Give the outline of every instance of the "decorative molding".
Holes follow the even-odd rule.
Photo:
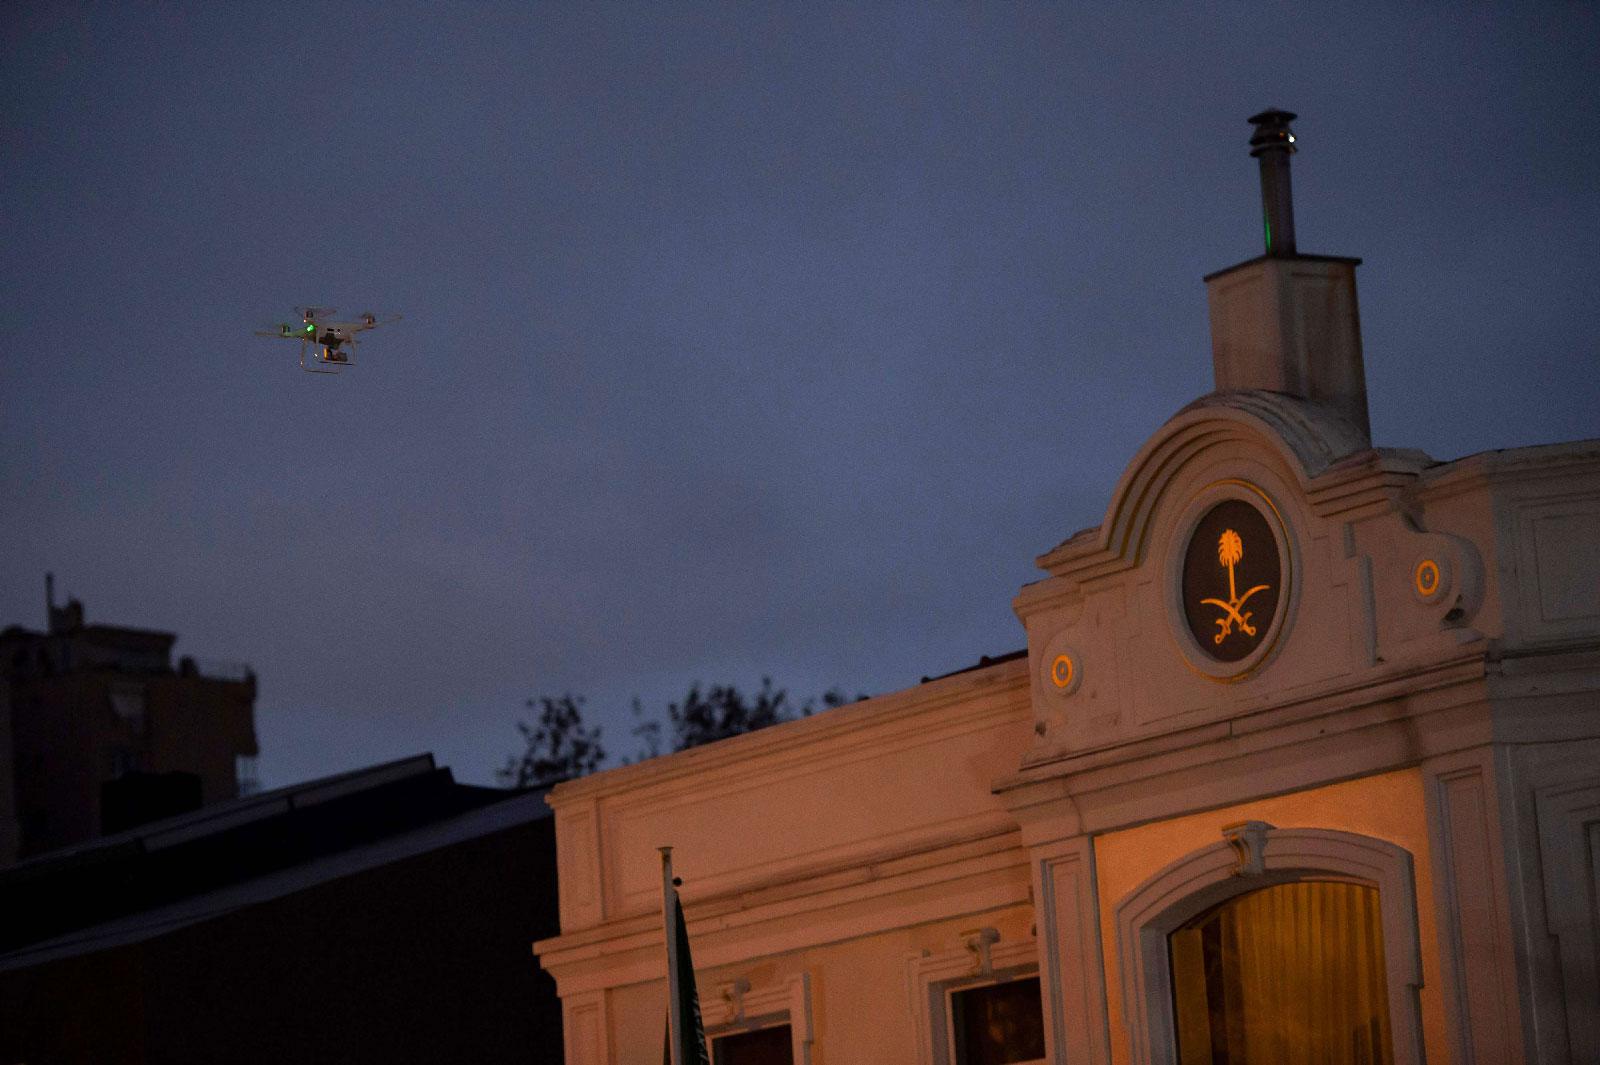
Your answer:
[[[1600,889],[1600,776],[1583,780],[1537,788],[1534,797],[1538,826],[1547,931],[1555,940],[1565,1012],[1567,1058],[1572,1063],[1600,1061],[1600,921],[1595,912]]]
[[[1420,554],[1412,569],[1412,593],[1419,602],[1426,603],[1436,602],[1448,593],[1451,587],[1452,570],[1447,556],[1439,556],[1429,550]]]
[[[600,821],[596,802],[585,802],[559,811],[556,815],[556,837],[561,889],[558,902],[562,931],[567,932],[599,924],[605,917],[601,887]]]
[[[1061,633],[1051,640],[1037,657],[1041,674],[1037,689],[1056,703],[1064,702],[1079,689],[1082,683],[1083,661],[1080,653],[1070,640],[1070,633]]]
[[[1389,588],[1384,601],[1397,615],[1388,622],[1396,635],[1387,653],[1396,654],[1406,642],[1425,639],[1444,629],[1465,629],[1476,617],[1483,601],[1485,587],[1484,568],[1479,549],[1471,540],[1455,534],[1429,531],[1413,515],[1402,516],[1399,534],[1390,533],[1391,539],[1375,542],[1370,549],[1385,557],[1388,580],[1401,587]],[[1421,625],[1399,618],[1398,613],[1407,611],[1421,611]]]
[[[1035,850],[1032,857],[1039,924],[1038,942],[1048,1059],[1073,1065],[1109,1065],[1111,1059],[1093,844],[1089,837],[1082,836]]]
[[[1330,588],[1346,582],[1350,625],[1352,660],[1361,669],[1370,669],[1378,664],[1377,600],[1372,558],[1359,551],[1354,525],[1346,522],[1341,529],[1342,552],[1341,561],[1349,577],[1331,582]]]
[[[939,954],[924,952],[908,956],[906,963],[907,986],[910,997],[917,1065],[951,1065],[948,996],[953,991],[1031,977],[1039,973],[1039,952],[1036,942],[1032,939],[1018,942],[995,942],[989,945],[990,965],[988,973],[975,973],[971,943]]]
[[[744,976],[717,986],[717,993],[702,1003],[702,1022],[710,1042],[721,1036],[787,1024],[791,1032],[793,1060],[797,1065],[810,1065],[814,1036],[809,973],[801,972],[756,988]]]
[[[1517,500],[1515,507],[1515,560],[1519,600],[1516,604],[1515,634],[1523,643],[1590,637],[1600,630],[1600,548],[1600,493],[1588,492],[1571,491]]]
[[[1494,736],[1494,719],[1485,681],[1484,644],[1458,648],[1455,657],[1420,666],[1400,663],[1333,691],[1301,690],[1255,712],[1170,733],[1023,765],[1020,771],[994,783],[1027,833],[1029,825],[1053,822],[1072,826],[1056,835],[1103,833],[1134,825],[1415,765],[1423,759],[1479,746]]]
[[[670,798],[680,793],[702,793],[709,774],[728,784],[769,776],[775,765],[790,767],[801,762],[796,753],[804,750],[812,761],[823,762],[893,743],[903,736],[923,742],[932,730],[967,730],[972,721],[1014,715],[1016,699],[1027,702],[1030,664],[1025,657],[1000,661],[864,700],[666,756],[608,769],[557,784],[546,799],[557,811],[582,801],[643,793]]]
[[[1225,840],[1235,853],[1237,863],[1234,872],[1235,876],[1259,877],[1265,873],[1264,854],[1267,833],[1276,829],[1274,825],[1262,821],[1249,820],[1223,826],[1222,831]]]
[[[1517,965],[1511,941],[1504,852],[1497,813],[1498,800],[1492,754],[1487,748],[1426,762],[1423,766],[1443,1001],[1451,1061],[1459,1065],[1517,1065],[1524,1061],[1516,977]]]
[[[562,997],[564,1057],[566,1065],[609,1065],[611,1059],[608,1035],[608,1024],[604,991]]]
[[[697,964],[706,969],[733,970],[756,959],[809,948],[817,943],[862,936],[860,906],[885,907],[896,922],[881,930],[949,919],[952,913],[975,914],[1029,903],[1027,855],[1014,828],[1009,834],[901,857],[885,856],[857,868],[819,876],[815,883],[803,878],[783,887],[684,900]],[[562,994],[648,981],[659,977],[661,920],[659,913],[614,918],[602,925],[535,943],[541,967],[552,973]]]
[[[984,810],[940,822],[930,815],[927,821],[896,832],[886,823],[878,835],[861,834],[811,850],[796,848],[788,854],[777,854],[777,843],[761,841],[773,854],[758,862],[729,869],[707,869],[688,882],[687,901],[695,903],[714,898],[747,898],[753,894],[770,892],[781,897],[822,893],[835,877],[851,883],[860,882],[855,870],[936,853],[945,849],[993,839],[999,847],[1015,830],[1015,821],[1001,810]],[[630,884],[626,894],[618,883],[628,871],[617,868],[617,847],[607,848],[610,861],[607,914],[610,918],[653,914],[652,899],[647,887]],[[769,806],[765,811],[766,825],[780,824],[784,812]],[[740,809],[742,817],[753,818],[754,805],[729,803],[728,809]],[[632,838],[646,838],[652,834],[635,825],[625,829]],[[703,828],[700,836],[687,841],[698,846],[710,837]],[[683,850],[694,856],[705,852],[685,846]],[[610,827],[619,835],[624,831],[613,820]],[[780,831],[772,839],[787,838]]]
[[[1582,956],[1573,954],[1582,938],[1582,916],[1571,911],[1574,904],[1589,905],[1600,886],[1583,887],[1584,866],[1592,879],[1600,880],[1600,869],[1593,868],[1600,842],[1592,839],[1586,851],[1581,840],[1583,818],[1572,818],[1574,800],[1582,806],[1581,792],[1596,785],[1596,766],[1600,766],[1600,735],[1577,739],[1498,746],[1493,750],[1500,832],[1506,854],[1504,865],[1511,922],[1510,935],[1516,960],[1515,977],[1524,1059],[1542,1065],[1589,1065],[1573,1052],[1570,991],[1563,968],[1568,959],[1582,964]],[[1578,1006],[1591,1025],[1600,1020],[1595,998]],[[1588,960],[1591,981],[1599,960],[1592,953]]]
[[[884,857],[932,850],[949,843],[1008,831],[1012,823],[987,788],[993,778],[1014,766],[1028,741],[1032,715],[1027,689],[1027,664],[1018,658],[1011,681],[958,704],[933,707],[919,720],[899,719],[865,733],[847,707],[794,724],[814,722],[843,711],[838,732],[796,732],[787,746],[753,753],[749,761],[710,768],[696,780],[658,779],[599,801],[602,898],[606,917],[651,913],[659,908],[658,879],[638,858],[669,835],[686,873],[686,901],[806,883],[826,873],[880,863]],[[719,829],[726,819],[693,816],[713,791],[723,807],[741,809],[741,816],[770,830],[747,838],[747,847],[729,849]],[[841,798],[863,779],[896,780],[871,804],[847,803]],[[950,766],[960,764],[971,787],[951,788]],[[692,749],[662,761],[693,760]],[[784,729],[783,724],[752,735]]]
[[[1080,579],[1112,572],[1135,564],[1144,547],[1148,521],[1175,470],[1199,451],[1238,441],[1269,454],[1304,488],[1324,473],[1341,485],[1350,475],[1333,467],[1336,461],[1368,446],[1356,429],[1321,406],[1276,393],[1248,390],[1209,395],[1179,412],[1151,437],[1124,469],[1100,526],[1087,536],[1076,536],[1036,559],[1037,564],[1053,576]],[[1029,613],[1034,603],[1055,591],[1044,582],[1018,596],[1019,613]],[[1372,469],[1370,474],[1383,480],[1389,469]],[[1359,474],[1370,475],[1364,465]]]
[[[1231,839],[1191,853],[1159,871],[1119,902],[1114,910],[1124,1018],[1133,1065],[1176,1065],[1176,1042],[1167,936],[1191,919],[1233,897],[1279,883],[1324,879],[1352,880],[1377,887],[1384,940],[1394,1065],[1425,1065],[1418,993],[1422,980],[1412,856],[1404,848],[1370,837],[1330,829],[1261,829],[1261,873],[1248,877],[1237,876],[1239,853]]]
[[[965,946],[974,959],[974,975],[985,977],[992,977],[993,971],[991,947],[1000,941],[1000,933],[995,928],[986,926],[980,929],[961,933],[965,938]]]
[[[745,995],[751,991],[751,985],[748,979],[741,977],[730,983],[725,984],[720,987],[721,999],[727,1003],[732,1015],[733,1023],[743,1023],[746,1017],[745,1008]]]

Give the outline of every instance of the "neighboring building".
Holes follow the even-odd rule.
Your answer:
[[[1257,115],[1269,254],[1208,277],[1216,390],[1175,414],[1130,460],[1099,526],[1076,533],[1038,559],[1047,576],[1016,596],[1027,653],[767,730],[559,785],[554,791],[562,934],[534,946],[563,998],[567,1065],[657,1065],[665,1010],[659,846],[672,844],[715,1062],[907,1065],[1202,1063],[1600,1063],[1600,442],[1531,447],[1446,461],[1370,444],[1352,260],[1297,254],[1288,202],[1289,117]],[[1416,402],[1449,403],[1450,381]]]
[[[0,678],[0,868],[14,861],[21,848],[20,825],[17,817],[14,774],[13,747],[11,734],[10,685]]]
[[[542,794],[461,785],[425,755],[227,802],[54,853],[0,871],[0,1061],[66,1063],[256,1063],[531,1062],[559,1060],[561,1012],[552,980],[530,964],[529,941],[556,932],[554,828]]]
[[[1,865],[155,819],[236,797],[258,751],[253,719],[256,679],[246,666],[202,666],[187,656],[172,666],[173,633],[86,623],[82,604],[74,599],[58,609],[47,587],[48,631],[40,634],[14,625],[0,632],[0,684],[9,700],[9,715],[0,714],[0,845]],[[14,809],[14,823],[8,833],[3,824]]]

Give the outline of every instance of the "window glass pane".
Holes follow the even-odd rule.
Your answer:
[[[1006,1065],[1043,1058],[1045,1054],[1039,977],[956,991],[951,996],[957,1065]]]
[[[1304,882],[1278,885],[1235,897],[1169,936],[1169,943],[1180,1065],[1390,1065],[1392,1056],[1378,890],[1364,885],[1328,882]]]
[[[713,1039],[712,1054],[714,1065],[793,1065],[791,1028],[788,1024],[749,1032],[717,1037]]]

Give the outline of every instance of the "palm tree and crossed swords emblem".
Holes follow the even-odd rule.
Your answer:
[[[1227,569],[1229,598],[1224,600],[1215,597],[1202,599],[1201,604],[1216,606],[1223,611],[1222,616],[1213,620],[1220,630],[1213,637],[1213,642],[1220,645],[1233,631],[1235,624],[1244,635],[1255,636],[1258,629],[1250,622],[1253,612],[1243,610],[1245,603],[1253,596],[1270,588],[1267,584],[1253,586],[1240,596],[1236,589],[1235,566],[1243,559],[1244,549],[1242,539],[1233,528],[1225,528],[1218,540],[1218,563]]]

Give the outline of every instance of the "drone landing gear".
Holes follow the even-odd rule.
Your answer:
[[[308,364],[307,357],[308,341],[301,341],[300,367],[307,372],[337,374],[343,365],[349,365],[349,360],[333,349],[322,347],[313,354]],[[340,356],[334,359],[329,356]]]

